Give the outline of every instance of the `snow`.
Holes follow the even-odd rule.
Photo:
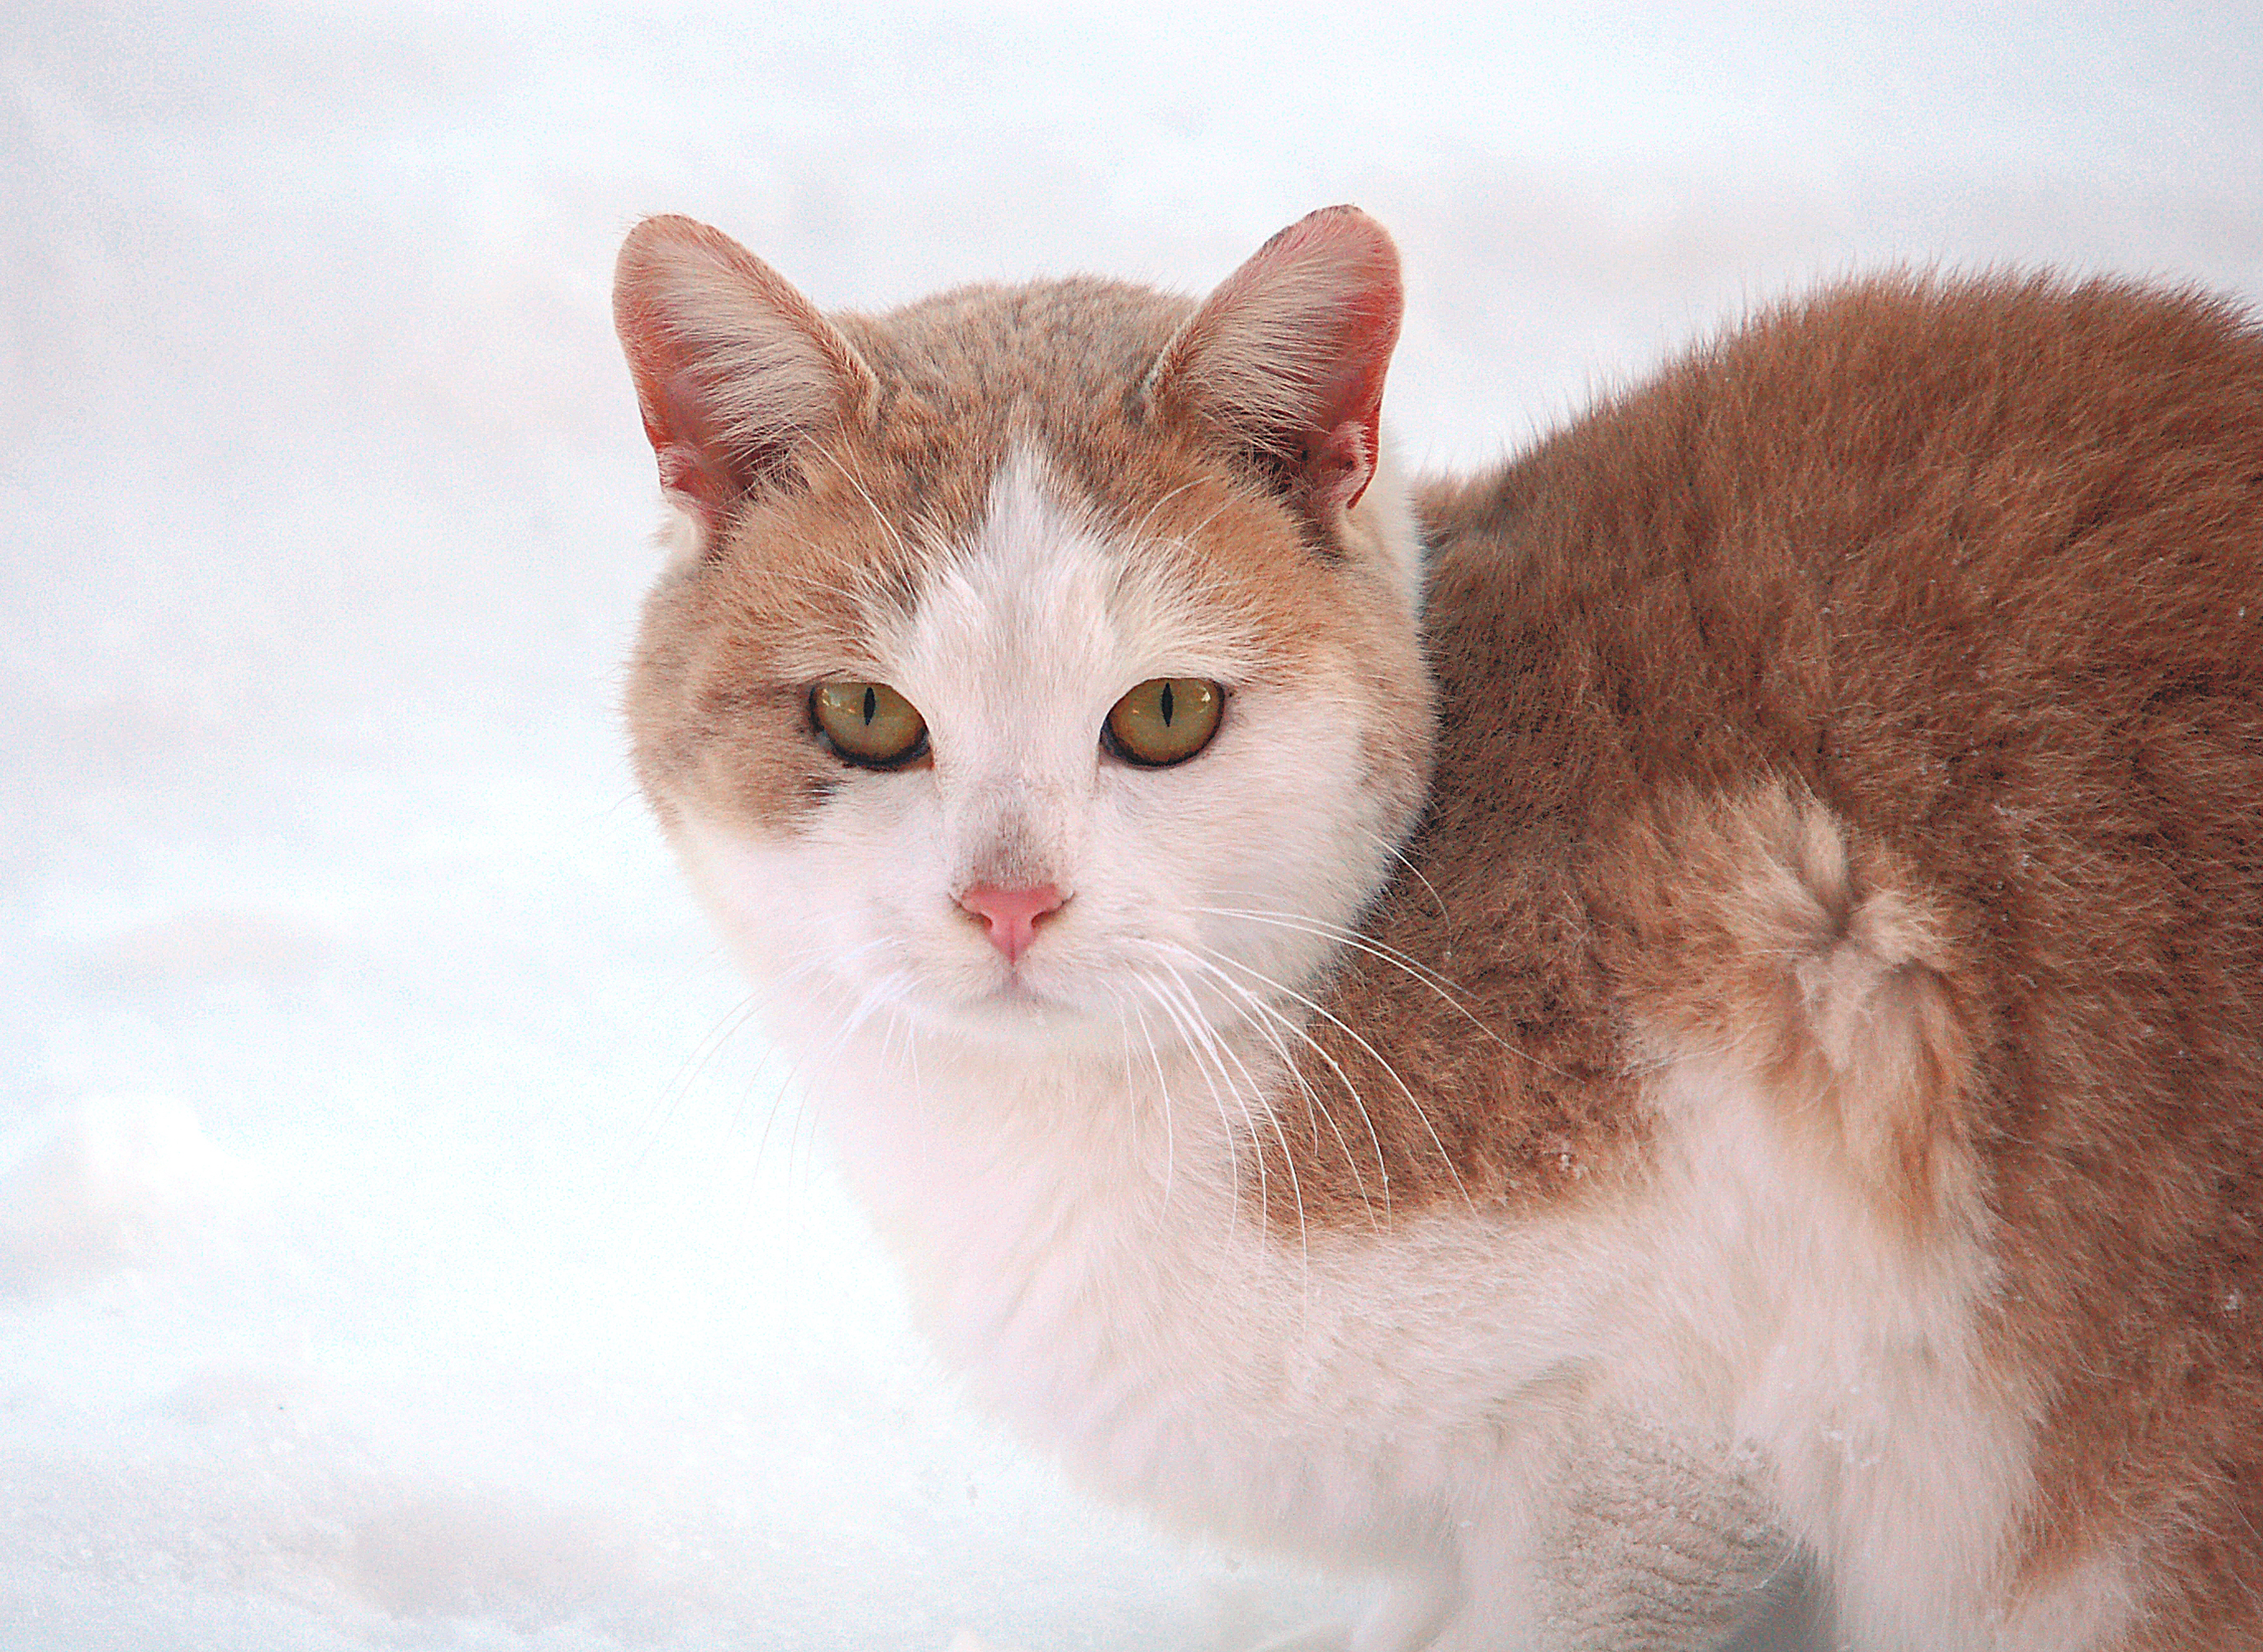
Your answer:
[[[900,1296],[633,794],[612,705],[656,516],[652,473],[606,318],[611,251],[639,214],[684,210],[727,227],[828,305],[881,306],[947,282],[1089,268],[1197,290],[1310,206],[1356,199],[1399,235],[1413,306],[1389,409],[1416,463],[1483,463],[1727,315],[1811,279],[1896,259],[2155,272],[2263,295],[2263,11],[2252,5],[1864,11],[1376,7],[718,6],[34,4],[0,18],[0,1648],[945,1648],[961,1629],[1036,1649],[1233,1647],[1328,1605],[1333,1587],[1257,1560],[1156,1539],[970,1417],[907,1329]]]

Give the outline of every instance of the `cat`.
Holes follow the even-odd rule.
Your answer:
[[[1706,1647],[1739,1634],[1797,1567],[1813,1569],[1833,1646],[1948,1652],[2263,1648],[2263,333],[2229,301],[2109,280],[1886,273],[1760,315],[1488,474],[1409,484],[1380,435],[1381,395],[1403,308],[1398,252],[1372,219],[1340,206],[1283,229],[1201,302],[1093,278],[957,289],[884,315],[827,315],[733,240],[677,216],[640,223],[620,254],[615,314],[674,525],[625,695],[637,774],[690,880],[762,985],[772,1034],[799,1055],[842,1170],[903,1262],[923,1327],[973,1395],[1088,1485],[1166,1522],[1383,1577],[1386,1593],[1334,1643],[1375,1652]]]

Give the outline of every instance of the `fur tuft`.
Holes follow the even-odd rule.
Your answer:
[[[1625,822],[1612,854],[1594,873],[1623,925],[1621,975],[1640,1015],[1644,1044],[1662,1058],[1689,1054],[1735,1067],[1776,1100],[1791,1128],[1819,1134],[1852,1182],[1916,1240],[1933,1235],[1952,1202],[1964,1209],[1975,1179],[1962,1134],[1975,1074],[1963,1015],[1947,984],[1959,965],[1937,906],[1883,848],[1856,855],[1844,826],[1819,804],[1776,783],[1727,801],[1681,792]]]

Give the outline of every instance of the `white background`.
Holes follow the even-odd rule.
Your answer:
[[[0,19],[0,1648],[928,1648],[964,1625],[1038,1648],[1227,1647],[1327,1598],[1284,1571],[1149,1538],[968,1418],[905,1330],[894,1284],[839,1195],[625,778],[614,701],[655,514],[654,480],[606,316],[612,249],[640,214],[683,210],[727,228],[828,306],[882,307],[945,283],[1090,269],[1198,291],[1306,209],[1355,199],[1399,235],[1411,308],[1386,412],[1416,465],[1484,463],[1754,301],[1893,259],[2159,274],[2263,296],[2263,17],[2253,4],[1760,12],[1486,6],[1108,7],[654,6],[76,6],[17,3]]]

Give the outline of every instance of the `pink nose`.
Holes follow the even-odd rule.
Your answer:
[[[1024,888],[1007,889],[979,885],[964,892],[958,899],[961,908],[987,923],[990,941],[1015,963],[1032,942],[1037,922],[1062,906],[1065,898],[1055,886],[1048,883]]]

